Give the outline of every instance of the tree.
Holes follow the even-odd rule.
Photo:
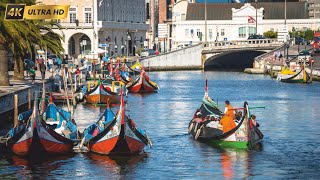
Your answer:
[[[35,20],[13,21],[5,21],[4,18],[5,7],[7,3],[22,3],[27,5],[31,5],[35,4],[35,0],[2,0],[0,3],[0,59],[0,72],[2,76],[0,76],[0,85],[9,85],[8,64],[7,55],[8,49],[12,52],[14,60],[14,79],[24,79],[24,59],[34,51],[36,46],[45,49],[49,49],[53,52],[58,54],[63,50],[61,42],[63,38],[58,34],[53,32],[52,27],[55,26],[61,29],[61,26],[57,23],[53,21]]]
[[[271,31],[267,31],[262,34],[267,38],[277,38],[277,32]]]

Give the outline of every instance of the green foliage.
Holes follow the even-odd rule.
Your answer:
[[[277,38],[277,32],[271,31],[267,31],[262,34],[267,38]]]
[[[313,36],[314,34],[313,29],[312,31],[310,28],[306,29],[306,31],[302,30],[290,32],[289,31],[290,37],[294,37],[299,36],[304,38],[308,40],[313,40]]]
[[[8,21],[4,20],[4,16],[5,8],[7,3],[33,5],[35,4],[35,0],[2,0],[0,3],[0,44],[7,49],[12,51],[13,57],[16,63],[18,63],[19,68],[15,68],[15,74],[17,69],[21,70],[20,66],[23,66],[23,60],[26,56],[32,54],[33,49],[46,49],[50,50],[54,53],[59,54],[64,50],[61,43],[61,39],[62,41],[64,37],[54,32],[51,28],[56,27],[61,30],[61,26],[56,21],[34,20],[12,21]],[[18,74],[22,72],[17,72]],[[0,72],[1,74],[4,72]]]
[[[138,48],[140,49],[136,50],[136,54],[140,55],[142,50],[145,48]]]

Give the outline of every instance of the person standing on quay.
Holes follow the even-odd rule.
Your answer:
[[[46,67],[44,62],[44,58],[43,60],[42,55],[39,56],[41,57],[37,60],[39,65],[40,70],[42,79],[45,79],[45,75]]]

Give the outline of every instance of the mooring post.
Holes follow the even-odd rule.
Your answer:
[[[14,97],[14,127],[17,127],[18,123],[18,94],[15,94]]]
[[[31,107],[31,100],[32,102],[31,97],[31,90],[29,87],[28,92],[28,108],[30,111]]]

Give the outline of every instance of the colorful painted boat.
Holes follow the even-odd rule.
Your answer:
[[[289,83],[310,83],[311,78],[309,74],[306,71],[303,65],[301,69],[298,73],[297,71],[297,73],[287,69],[284,69],[278,74],[277,79],[279,81]]]
[[[94,124],[85,129],[84,134],[84,138],[81,144],[85,144],[90,152],[106,155],[131,155],[138,154],[143,151],[144,147],[147,145],[151,145],[151,142],[146,133],[146,132],[137,128],[132,119],[125,115],[124,102],[123,95],[121,95],[121,105],[118,112],[115,116],[109,107],[108,107],[101,118]]]
[[[7,136],[8,139],[6,143],[9,148],[14,154],[19,155],[25,156],[29,154],[31,151],[31,147],[34,137],[34,123],[36,119],[38,116],[37,104],[35,102],[34,109],[32,110],[27,111],[23,113],[19,114],[18,119],[20,125],[11,129],[8,133]]]
[[[211,99],[208,95],[207,90],[207,84],[206,87],[206,92],[201,107],[197,111],[198,116],[193,118],[189,123],[188,132],[197,140],[211,144],[218,147],[227,148],[234,148],[251,149],[257,144],[262,141],[263,135],[258,128],[259,127],[254,126],[252,121],[250,118],[250,113],[247,101],[244,104],[244,108],[238,108],[238,110],[243,109],[243,116],[237,117],[235,118],[239,120],[236,124],[236,127],[225,133],[222,130],[222,125],[218,122],[223,116],[222,112],[218,108],[218,107]]]
[[[120,97],[118,93],[111,91],[110,90],[105,88],[101,82],[101,81],[99,78],[97,85],[91,90],[87,92],[86,91],[85,98],[87,103],[94,104],[106,104],[109,98],[111,104],[116,104],[120,103]]]
[[[36,122],[37,133],[41,144],[45,152],[51,154],[64,154],[72,152],[74,146],[77,142],[78,136],[77,128],[75,124],[71,118],[71,113],[59,108],[53,104],[51,100],[42,117],[37,119]]]
[[[131,82],[127,84],[127,88],[129,91],[130,92],[136,93],[140,92],[147,93],[155,92],[160,89],[159,88],[157,84],[149,79],[149,78],[145,71],[142,69],[139,76],[135,79],[137,80]]]

